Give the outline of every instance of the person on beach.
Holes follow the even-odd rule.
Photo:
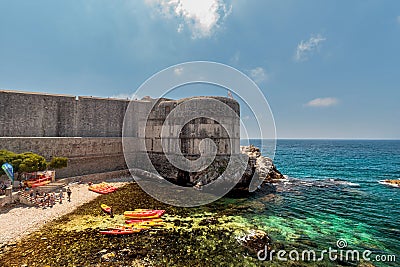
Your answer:
[[[43,203],[43,207],[44,209],[47,205],[48,207],[48,197],[47,193],[44,192],[43,195],[43,199],[42,197]]]
[[[56,197],[55,192],[53,192],[52,191],[50,200],[51,202],[51,206],[54,206],[55,205],[55,201]]]
[[[113,210],[113,206],[110,206],[110,217],[113,218],[114,218]]]
[[[63,197],[63,193],[62,189],[60,189],[59,198],[59,203],[62,204]]]
[[[3,188],[5,184],[2,182],[1,181],[0,188],[0,195],[6,194],[5,193],[5,189]]]
[[[39,206],[43,208],[44,210],[45,208],[45,199],[44,198],[46,197],[42,196],[40,199],[40,203]]]
[[[72,191],[71,190],[68,186],[67,191],[68,202],[70,202],[71,196]]]

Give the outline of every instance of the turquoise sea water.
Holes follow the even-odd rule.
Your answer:
[[[289,177],[288,181],[277,186],[276,193],[272,199],[254,195],[252,202],[262,202],[266,208],[262,214],[247,214],[247,219],[268,231],[275,240],[297,247],[301,246],[323,250],[332,247],[336,247],[337,240],[342,239],[346,240],[349,249],[369,249],[375,254],[396,255],[397,263],[374,264],[382,266],[398,266],[400,259],[400,189],[377,184],[377,180],[390,179],[400,179],[400,141],[340,140],[278,140],[276,153],[274,161],[277,167],[281,172]],[[261,147],[261,140],[250,140],[253,145]],[[269,143],[264,141],[262,151],[266,153]]]

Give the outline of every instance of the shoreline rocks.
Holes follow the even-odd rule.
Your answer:
[[[271,250],[272,239],[271,238],[267,233],[261,230],[253,229],[248,231],[247,232],[244,236],[242,236],[237,238],[238,242],[252,253],[256,255],[257,255],[266,248],[269,250]]]
[[[381,180],[379,181],[378,182],[378,183],[383,185],[396,188],[400,188],[400,180]]]
[[[261,188],[261,187],[271,183],[277,182],[280,180],[285,179],[284,175],[278,170],[271,159],[267,157],[261,155],[261,152],[259,148],[252,145],[249,146],[241,146],[241,153],[246,155],[249,157],[248,161],[248,165],[246,170],[238,187],[242,189],[247,189],[251,192]]]

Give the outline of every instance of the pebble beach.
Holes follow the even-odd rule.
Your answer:
[[[5,207],[0,210],[0,246],[8,244],[13,244],[21,238],[35,231],[48,222],[60,217],[73,211],[78,207],[94,199],[100,195],[88,190],[88,184],[80,184],[74,183],[68,185],[72,191],[71,198],[71,202],[68,202],[65,194],[62,204],[58,203],[51,208],[46,208],[44,209],[36,207],[23,205],[21,204]],[[109,181],[113,186],[120,187],[124,186],[130,178],[120,178],[118,179],[114,179]]]

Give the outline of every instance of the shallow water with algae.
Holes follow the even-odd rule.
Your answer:
[[[373,251],[372,257],[376,255],[396,255],[396,262],[371,262],[377,266],[399,266],[400,258],[400,189],[382,185],[377,181],[387,179],[400,179],[400,140],[278,140],[276,154],[274,161],[279,170],[290,177],[288,181],[278,186],[277,191],[280,201],[272,205],[268,205],[263,213],[257,216],[247,216],[256,223],[264,225],[270,234],[277,240],[283,240],[287,243],[303,243],[321,249],[335,248],[337,240],[341,239],[346,240],[349,249],[369,250]],[[262,149],[264,153],[268,153],[268,141],[264,141]],[[261,140],[251,140],[254,145],[261,146]]]
[[[254,252],[240,245],[237,240],[251,229],[264,230],[272,239],[271,249],[296,250],[300,251],[311,249],[318,251],[336,247],[338,239],[346,240],[348,249],[371,250],[374,254],[396,255],[399,262],[400,247],[399,214],[400,189],[387,187],[376,183],[382,179],[400,179],[400,141],[333,141],[311,140],[279,140],[275,162],[279,170],[290,177],[284,182],[266,188],[254,195],[238,196],[231,195],[211,204],[197,208],[178,208],[166,205],[155,200],[142,191],[137,184],[132,183],[112,194],[100,196],[93,201],[82,206],[72,213],[48,224],[39,231],[23,239],[15,246],[6,248],[0,258],[0,266],[106,266],[385,266],[399,266],[394,262],[380,263],[376,262],[332,261],[312,262],[293,261],[285,262],[275,260],[271,262],[258,260]],[[122,212],[136,208],[166,209],[164,226],[147,230],[131,236],[109,237],[100,234],[98,230],[124,223]],[[99,205],[103,203],[113,205],[116,216],[112,218],[102,212]],[[261,144],[260,140],[251,140],[256,146]],[[268,149],[266,141],[264,149]]]
[[[242,235],[244,230],[251,228],[246,219],[235,215],[244,207],[225,201],[197,209],[177,208],[165,205],[153,199],[141,190],[137,184],[131,183],[112,194],[100,196],[93,201],[80,207],[75,211],[48,224],[40,230],[23,239],[14,246],[6,249],[0,260],[0,266],[19,266],[23,265],[32,266],[119,266],[123,265],[132,266],[196,266],[201,265],[212,266],[216,262],[226,263],[230,265],[243,264],[248,265],[256,262],[254,258],[245,256],[247,252],[238,243],[234,236]],[[124,219],[122,215],[125,210],[139,208],[166,209],[166,214],[162,217],[166,222],[164,226],[147,230],[132,236],[120,237],[109,237],[100,234],[98,230],[124,223]],[[112,218],[101,211],[100,206],[101,202],[113,205],[116,216]],[[221,204],[227,208],[221,209]]]

